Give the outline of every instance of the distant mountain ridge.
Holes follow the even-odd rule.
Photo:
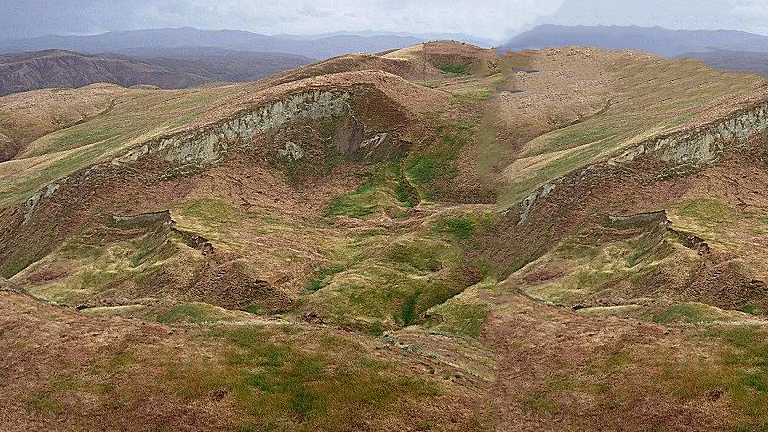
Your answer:
[[[559,47],[571,45],[586,46],[617,50],[630,49],[647,52],[671,58],[682,56],[692,53],[700,53],[720,50],[750,52],[768,52],[768,37],[741,31],[725,30],[670,30],[659,27],[613,26],[575,26],[543,25],[516,36],[500,48],[500,51],[530,49],[539,49],[547,47]]]
[[[62,50],[52,50],[0,55],[0,96],[13,93],[45,88],[60,87],[72,88],[100,82],[108,82],[128,87],[141,84],[157,86],[163,88],[183,88],[214,81],[251,81],[311,63],[314,59],[288,54],[244,52],[230,51],[212,48],[179,48],[149,52],[135,57],[105,54],[92,55]]]
[[[424,41],[436,41],[441,40],[452,41],[456,41],[486,48],[496,47],[500,46],[503,41],[479,37],[462,33],[419,33],[368,30],[364,31],[341,31],[326,33],[304,35],[288,34],[281,34],[271,35],[274,37],[293,40],[316,40],[336,36],[348,36],[352,35],[364,37],[385,36],[408,37]]]
[[[708,65],[715,68],[736,72],[756,72],[764,75],[768,75],[768,53],[764,52],[752,52],[721,50],[698,53],[689,53],[684,56],[702,61]]]
[[[318,59],[324,59],[352,52],[369,52],[373,53],[417,44],[425,41],[417,37],[389,35],[369,36],[347,35],[334,35],[312,40],[296,39],[268,36],[241,30],[202,30],[189,27],[112,32],[88,36],[64,36],[54,35],[25,39],[17,39],[0,41],[0,53],[7,53],[56,49],[92,54],[108,53],[123,54],[135,53],[136,50],[158,50],[185,47],[207,47],[239,51],[281,53],[297,55]]]

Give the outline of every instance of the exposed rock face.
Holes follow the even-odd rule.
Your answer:
[[[366,133],[364,125],[359,122],[352,114],[344,119],[337,129],[333,142],[338,151],[348,159],[359,160],[384,159],[402,150],[407,143],[403,142],[395,133],[389,132],[370,132]]]
[[[346,92],[314,90],[316,91],[296,94],[253,110],[241,113],[221,123],[211,126],[204,130],[186,132],[168,137],[161,137],[129,151],[124,155],[113,159],[112,163],[117,165],[134,162],[145,156],[152,154],[161,154],[167,161],[178,164],[190,164],[207,165],[219,161],[227,150],[228,146],[237,141],[248,141],[258,134],[278,129],[290,122],[313,120],[342,115],[349,112],[350,108],[348,102],[351,96]]]
[[[350,116],[341,122],[334,137],[333,143],[340,153],[348,157],[352,155],[359,146],[359,145],[365,138],[365,132],[363,127],[355,117]]]
[[[654,222],[665,225],[665,226],[671,224],[664,209],[659,211],[641,213],[629,215],[609,215],[608,219],[610,223],[623,225],[624,224],[636,225]]]
[[[315,90],[307,92],[295,94],[251,110],[242,112],[224,121],[207,127],[201,130],[183,132],[169,136],[156,138],[144,144],[129,150],[124,154],[111,160],[111,164],[117,166],[134,163],[147,156],[158,156],[176,165],[195,165],[204,166],[213,164],[221,160],[230,145],[240,141],[247,141],[260,134],[278,129],[292,122],[307,120],[313,120],[344,115],[350,112],[349,101],[351,97],[349,92]],[[24,224],[30,219],[40,201],[53,195],[68,178],[63,178],[39,191],[27,200],[24,211]],[[97,165],[86,170],[85,174],[98,171],[102,166]],[[297,145],[298,151],[293,150],[291,155],[296,156],[303,152]]]
[[[164,209],[164,211],[145,213],[134,215],[113,215],[112,218],[114,222],[135,225],[144,225],[156,223],[158,222],[164,224],[174,224],[169,211]]]
[[[686,131],[651,139],[625,151],[620,155],[609,160],[608,163],[618,164],[629,162],[644,154],[656,154],[664,161],[673,165],[686,164],[700,165],[710,163],[716,160],[723,151],[726,143],[732,141],[744,141],[756,134],[764,132],[768,129],[768,104],[762,104],[749,110],[739,112],[719,121],[705,125],[690,131]]]
[[[750,109],[735,113],[721,120],[701,126],[697,128],[649,139],[606,161],[589,166],[574,174],[555,180],[554,183],[562,183],[566,178],[579,177],[586,172],[600,169],[606,166],[622,165],[631,163],[643,156],[657,157],[668,164],[672,168],[679,166],[690,166],[697,167],[715,162],[723,152],[729,142],[743,142],[755,135],[766,132],[768,128],[768,103],[763,103]],[[518,205],[520,219],[518,223],[524,223],[536,201],[547,196],[554,188],[553,182],[549,182],[532,193]]]
[[[277,151],[279,156],[284,159],[295,162],[304,158],[305,154],[304,150],[296,144],[290,141],[285,143],[285,147]]]
[[[608,220],[612,225],[625,226],[635,226],[657,224],[660,229],[676,238],[681,244],[690,249],[697,251],[699,255],[704,255],[709,254],[711,250],[708,244],[705,240],[692,234],[677,230],[672,227],[672,222],[668,219],[665,209],[660,211],[641,213],[629,215],[609,215]]]
[[[113,222],[126,226],[137,227],[145,227],[158,226],[162,227],[162,235],[165,237],[172,233],[177,235],[187,246],[200,251],[205,255],[209,255],[214,253],[215,249],[208,239],[195,233],[181,230],[175,228],[176,223],[173,219],[169,210],[131,215],[112,215]]]
[[[520,219],[518,224],[523,223],[527,218],[535,202],[539,199],[544,198],[550,194],[555,188],[555,185],[551,183],[547,183],[540,189],[533,192],[521,202],[520,207]]]
[[[56,183],[51,183],[44,189],[37,192],[31,197],[25,203],[24,224],[31,218],[34,211],[40,201],[51,196],[59,189],[59,185]]]

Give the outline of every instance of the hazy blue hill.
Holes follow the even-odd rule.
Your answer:
[[[768,37],[740,31],[722,30],[670,30],[658,27],[614,26],[572,26],[542,25],[515,37],[501,47],[501,51],[529,49],[539,49],[547,47],[559,47],[571,45],[584,46],[593,46],[601,48],[618,50],[629,49],[653,53],[667,57],[675,57],[697,52],[707,52],[717,50],[760,52],[768,52]]]
[[[319,59],[323,59],[351,52],[376,52],[413,45],[424,41],[416,37],[391,35],[360,36],[356,35],[334,35],[312,40],[301,40],[268,36],[240,30],[203,30],[192,28],[168,28],[104,33],[90,36],[64,36],[54,35],[25,39],[19,39],[0,41],[0,53],[6,53],[55,49],[68,50],[91,54],[100,53],[135,54],[136,50],[147,50],[186,47],[209,47],[240,51],[284,53]]]
[[[78,87],[100,82],[107,82],[127,86],[142,84],[154,85],[163,88],[183,88],[209,82],[224,81],[252,81],[314,62],[311,58],[291,54],[231,51],[215,48],[193,47],[146,50],[135,49],[132,56],[111,54],[86,54],[63,50],[48,50],[0,55],[0,95],[52,87]]]

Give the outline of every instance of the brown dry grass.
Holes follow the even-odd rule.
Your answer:
[[[636,53],[573,48],[497,56],[493,51],[451,43],[432,43],[378,56],[348,55],[256,83],[207,87],[183,91],[125,90],[111,111],[33,142],[25,158],[0,164],[0,190],[13,190],[8,206],[41,184],[34,175],[68,175],[157,134],[209,125],[247,108],[310,89],[345,89],[366,95],[355,112],[376,131],[393,130],[410,141],[408,155],[379,164],[368,161],[325,164],[316,124],[304,124],[258,139],[202,171],[160,182],[168,164],[151,160],[103,171],[97,181],[66,187],[40,206],[31,222],[21,227],[11,205],[0,222],[13,235],[2,238],[4,250],[28,250],[37,262],[12,279],[39,296],[97,307],[86,316],[11,294],[0,295],[1,359],[10,372],[0,375],[1,422],[15,429],[51,427],[94,429],[116,428],[338,430],[614,430],[760,428],[768,420],[759,408],[767,398],[762,319],[726,309],[740,299],[764,300],[760,291],[744,292],[741,282],[764,273],[764,142],[758,140],[695,174],[660,178],[668,166],[651,158],[570,178],[537,204],[526,222],[493,211],[499,193],[505,207],[539,184],[607,156],[636,138],[712,120],[765,95],[759,78],[717,72],[688,61],[672,62]],[[674,227],[705,238],[714,251],[705,258],[653,230],[605,227],[605,215],[655,210],[667,207]],[[177,228],[209,239],[216,253],[205,255],[164,231],[109,226],[109,216],[170,209]],[[306,171],[295,173],[266,161],[275,146],[295,137],[307,150]],[[590,303],[579,313],[534,300],[520,292],[567,304]],[[429,73],[429,87],[418,84],[420,67]],[[173,328],[144,320],[187,323]],[[254,280],[269,292],[249,293]],[[27,181],[21,189],[8,188],[20,179]],[[640,272],[662,268],[653,278]],[[714,327],[701,332],[698,319]]]

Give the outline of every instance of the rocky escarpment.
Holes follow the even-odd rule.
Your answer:
[[[188,185],[179,178],[198,174],[212,166],[229,159],[227,153],[238,152],[230,158],[257,164],[264,163],[284,172],[289,182],[297,175],[318,176],[315,167],[326,167],[327,158],[342,156],[348,161],[388,155],[407,144],[401,137],[407,135],[412,117],[411,112],[374,84],[364,83],[341,87],[313,87],[275,98],[199,128],[154,138],[129,149],[117,157],[71,173],[44,186],[19,205],[5,210],[2,222],[3,235],[0,239],[0,274],[12,276],[47,254],[98,212],[127,212],[149,210],[166,205],[165,198],[136,192],[136,205],[132,205],[128,190],[135,188],[164,190],[163,194],[177,186],[179,193]],[[205,239],[189,238],[188,245],[209,252]],[[34,242],[24,243],[24,238],[35,238]],[[281,158],[289,159],[291,163],[279,163]]]
[[[207,238],[192,232],[181,230],[176,227],[176,223],[168,210],[144,213],[133,215],[112,215],[112,224],[122,227],[144,227],[144,228],[156,226],[160,228],[158,231],[161,237],[165,238],[172,234],[176,235],[182,242],[191,248],[200,251],[204,255],[209,255],[214,253],[215,249],[213,245]]]
[[[710,247],[706,241],[700,237],[683,231],[678,230],[672,227],[672,223],[668,218],[665,210],[641,213],[629,215],[608,215],[608,221],[612,226],[619,227],[649,225],[657,225],[662,232],[670,235],[678,240],[683,246],[696,251],[701,255],[709,254],[711,251]]]
[[[278,129],[290,122],[306,120],[316,120],[321,118],[338,116],[350,112],[349,101],[351,96],[349,92],[327,91],[316,90],[311,92],[295,94],[286,98],[258,108],[240,113],[222,122],[203,129],[155,139],[141,146],[132,149],[125,154],[112,160],[113,164],[117,165],[134,162],[148,155],[160,155],[169,162],[180,164],[208,164],[217,162],[227,150],[228,146],[237,141],[248,141],[258,134]]]
[[[366,130],[366,126],[353,112],[354,90],[316,90],[299,92],[257,107],[242,111],[221,121],[201,128],[158,137],[132,148],[108,162],[100,164],[56,181],[38,191],[26,201],[23,211],[25,223],[30,219],[39,203],[48,198],[68,182],[80,182],[106,169],[115,168],[134,164],[146,158],[156,158],[174,166],[174,172],[189,170],[183,167],[206,167],[221,161],[232,146],[250,141],[261,136],[278,136],[277,132],[295,124],[320,121],[327,119],[342,119],[331,142],[341,154],[352,160],[381,157],[397,150],[404,143],[397,134],[390,131],[378,132]],[[289,140],[278,144],[274,152],[276,156],[296,161],[304,157],[306,151],[296,143]],[[366,97],[371,98],[370,92],[366,92]]]
[[[591,165],[576,172],[549,182],[534,191],[517,205],[519,223],[524,223],[536,202],[548,196],[560,184],[566,182],[571,183],[585,176],[585,174],[612,167],[630,165],[644,157],[658,158],[666,164],[670,172],[675,172],[681,167],[689,167],[695,170],[702,166],[715,162],[728,146],[746,142],[750,137],[766,132],[768,128],[768,103],[764,102],[750,108],[736,112],[723,119],[703,125],[694,129],[677,132],[655,137],[642,142],[603,162]]]
[[[241,112],[221,122],[199,129],[156,138],[132,149],[113,159],[108,164],[97,165],[86,170],[81,175],[75,174],[52,183],[37,192],[27,200],[24,206],[24,224],[30,219],[39,203],[43,200],[49,198],[64,184],[71,180],[79,182],[85,177],[98,172],[110,165],[118,167],[135,163],[147,157],[158,157],[176,166],[194,165],[203,166],[214,164],[222,159],[229,147],[235,143],[251,140],[257,135],[280,129],[291,123],[303,121],[342,116],[350,113],[351,92],[315,90],[308,92],[298,93],[259,107]],[[364,132],[358,141],[365,142]]]

